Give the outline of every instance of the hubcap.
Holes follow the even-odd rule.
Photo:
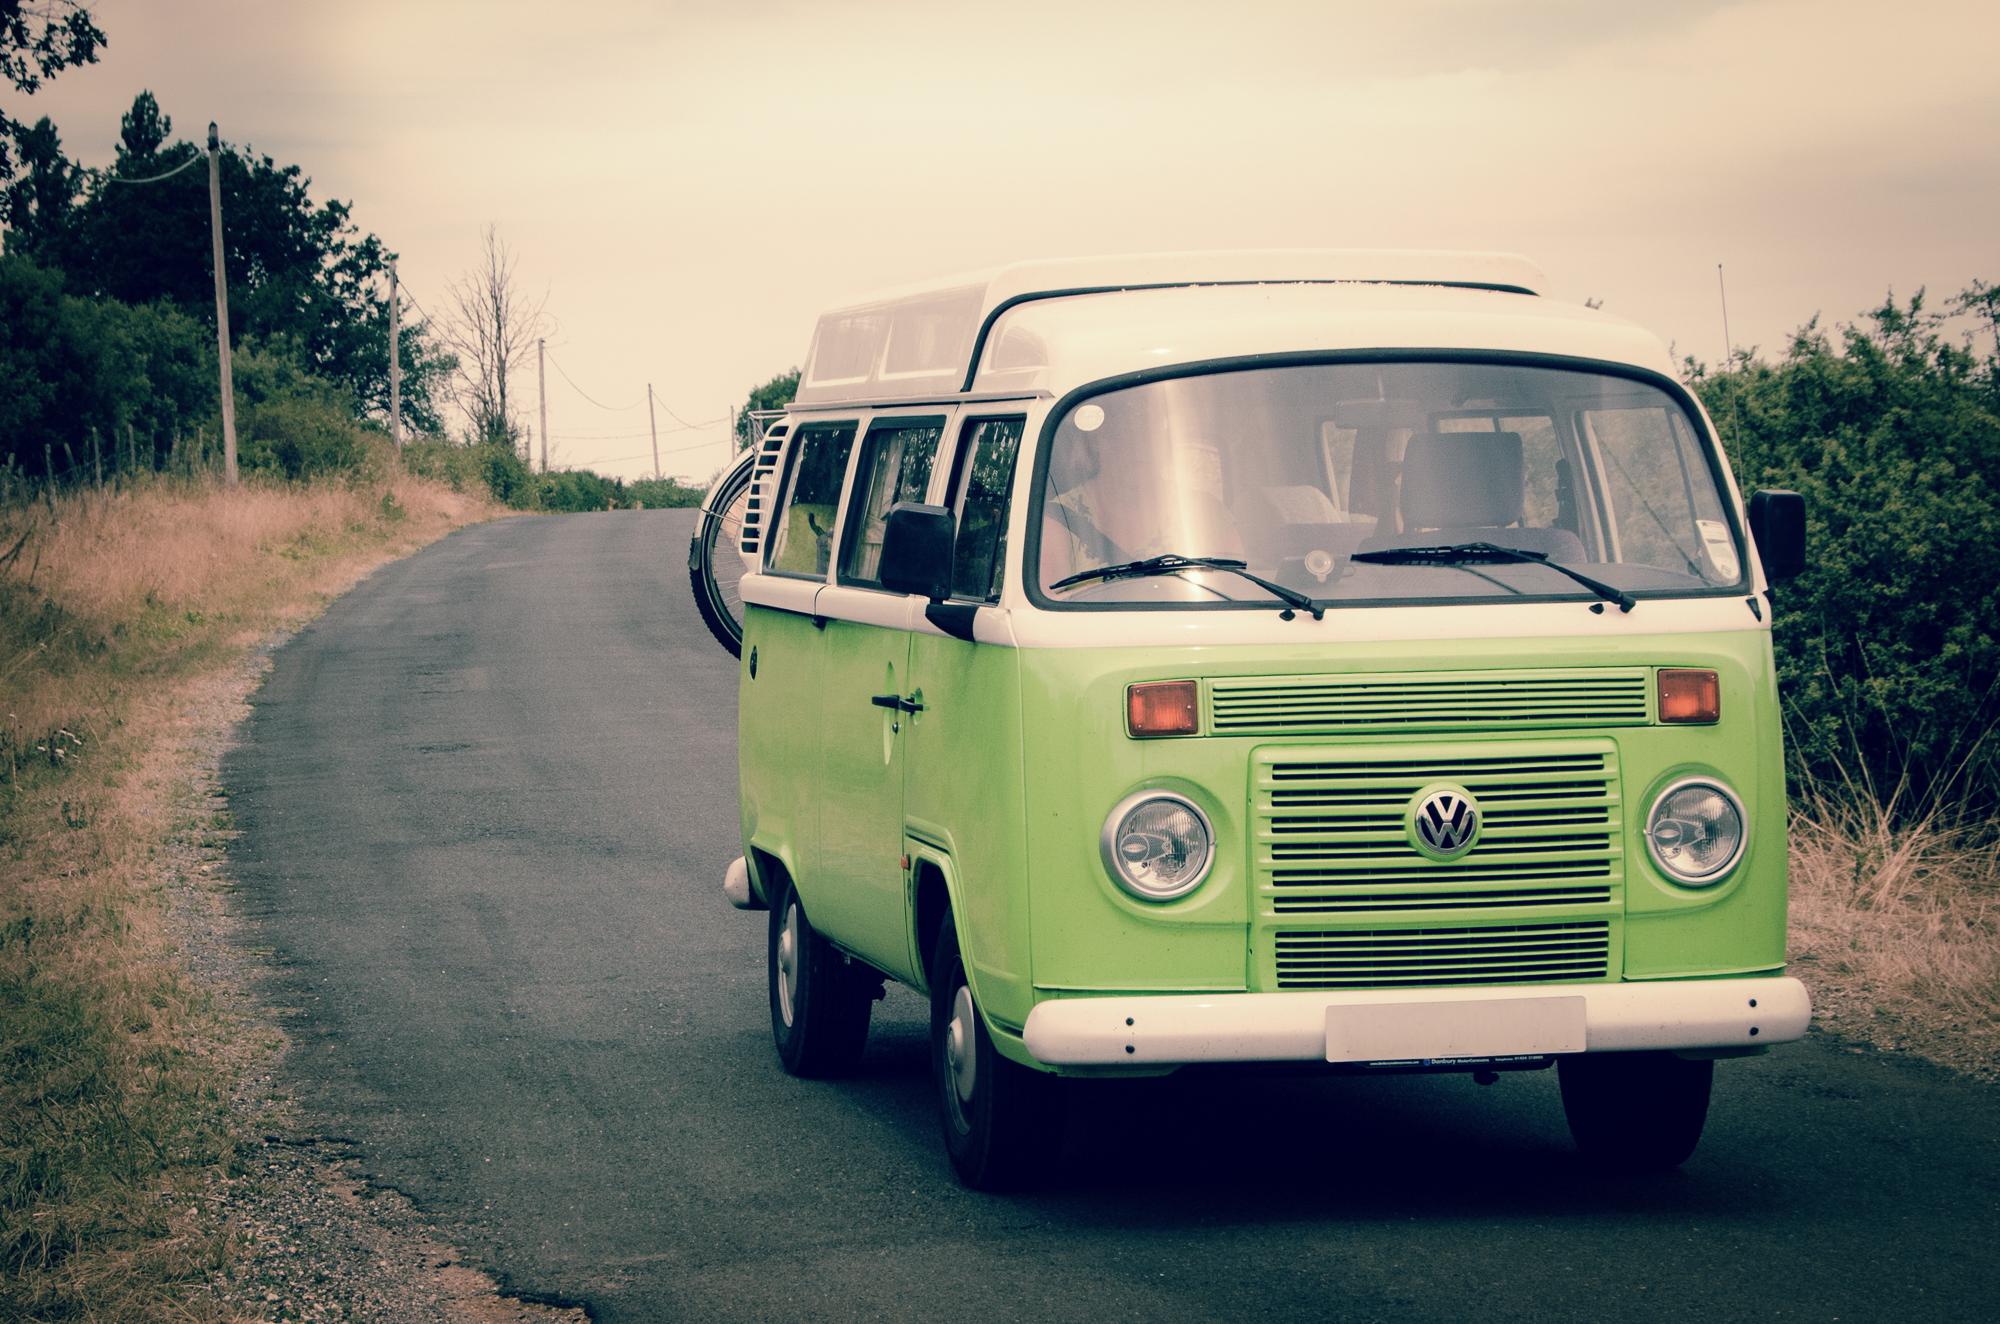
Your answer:
[[[793,902],[787,906],[784,926],[779,938],[777,952],[777,975],[779,1008],[784,1023],[790,1027],[794,1018],[794,988],[797,975],[800,918],[798,906]]]
[[[954,996],[951,1019],[945,1034],[946,1062],[959,1102],[970,1103],[976,1087],[977,1061],[975,1039],[975,1010],[968,986],[961,985]]]

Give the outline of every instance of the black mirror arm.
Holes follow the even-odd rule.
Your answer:
[[[934,600],[927,604],[924,614],[927,621],[949,636],[969,643],[974,641],[974,624],[979,604]]]

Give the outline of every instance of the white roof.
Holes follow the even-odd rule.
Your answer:
[[[971,388],[979,393],[1060,395],[1079,386],[1126,373],[1179,364],[1286,354],[1372,350],[1513,352],[1633,365],[1673,377],[1672,359],[1659,339],[1639,326],[1584,306],[1488,290],[1366,284],[1318,285],[1295,284],[1142,290],[1018,304],[995,320]]]
[[[1149,291],[1166,287],[1384,284],[1394,286],[1454,286],[1518,296],[1538,293],[1543,273],[1523,257],[1491,253],[1452,253],[1409,250],[1276,250],[1253,252],[1169,253],[1029,262],[887,291],[825,313],[819,320],[803,369],[796,403],[805,406],[852,401],[933,398],[968,389],[974,354],[985,356],[998,320],[1015,310],[1117,291]]]

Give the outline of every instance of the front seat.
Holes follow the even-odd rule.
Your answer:
[[[1363,546],[1368,550],[1480,542],[1543,554],[1553,562],[1583,561],[1584,549],[1576,535],[1568,529],[1521,527],[1525,500],[1523,444],[1520,434],[1508,432],[1417,433],[1409,439],[1401,469],[1399,504],[1404,532],[1372,538]]]

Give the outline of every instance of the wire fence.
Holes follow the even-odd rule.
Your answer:
[[[164,449],[153,439],[141,439],[134,428],[127,427],[123,437],[108,442],[95,429],[83,451],[67,442],[43,445],[43,464],[39,473],[23,468],[17,456],[9,455],[0,467],[0,506],[18,506],[43,499],[52,505],[59,494],[88,489],[118,488],[136,481],[167,477],[192,478],[223,473],[223,447],[220,437],[200,428],[191,435],[175,435]]]

